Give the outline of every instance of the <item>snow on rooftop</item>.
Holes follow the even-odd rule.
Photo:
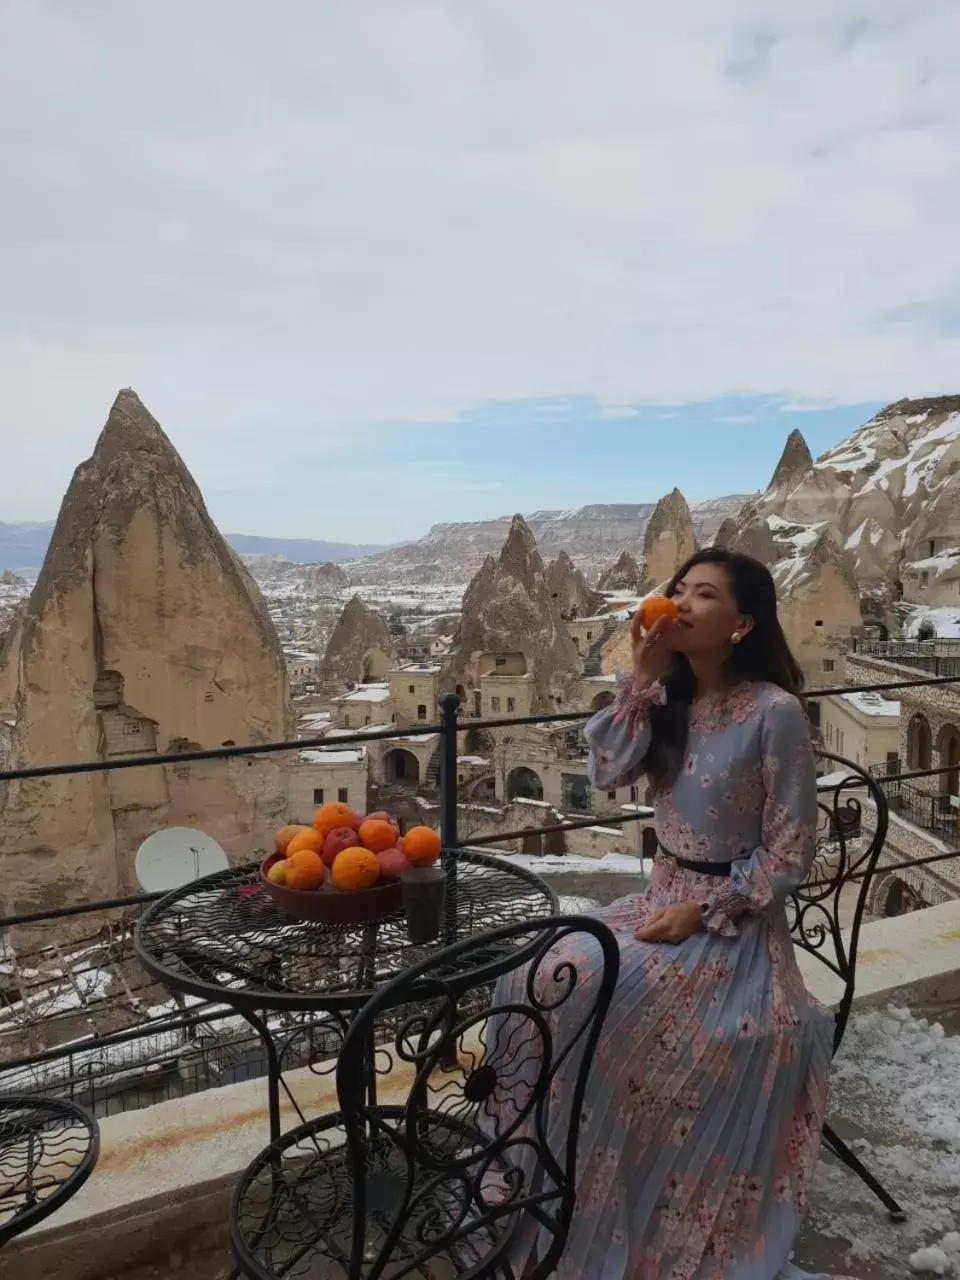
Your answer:
[[[386,701],[391,697],[389,684],[371,684],[360,685],[352,692],[342,696],[336,701],[343,702],[365,702],[378,703]]]
[[[854,707],[863,714],[870,716],[886,716],[898,718],[900,713],[900,703],[884,698],[880,693],[845,693],[841,695],[843,700]]]
[[[960,638],[960,609],[947,607],[930,608],[916,607],[905,629],[905,636],[910,639],[919,639],[921,627],[928,628],[932,627],[937,638]]]
[[[398,668],[399,671],[417,674],[438,674],[441,670],[440,664],[432,663],[407,663]]]
[[[486,758],[474,755],[462,755],[458,757],[458,764],[470,766],[485,766],[490,763]]]
[[[906,563],[903,567],[904,571],[914,570],[932,572],[937,576],[942,576],[956,569],[960,563],[960,547],[944,548],[933,556]]]
[[[365,751],[364,747],[335,750],[326,748],[318,749],[307,749],[300,752],[300,758],[301,762],[314,765],[336,765],[361,763],[365,757]]]

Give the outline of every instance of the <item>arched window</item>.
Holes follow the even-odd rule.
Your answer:
[[[909,769],[915,769],[919,770],[931,768],[932,754],[932,732],[926,717],[921,714],[913,716],[908,726],[907,743],[907,765]]]

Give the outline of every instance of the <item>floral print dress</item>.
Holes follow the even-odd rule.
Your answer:
[[[815,768],[808,723],[799,701],[773,685],[747,683],[699,701],[691,709],[686,757],[679,778],[655,800],[655,827],[661,847],[647,892],[622,899],[597,913],[615,931],[621,950],[621,974],[588,1082],[579,1145],[577,1206],[557,1280],[771,1280],[780,1275],[801,1275],[788,1261],[806,1202],[825,1116],[833,1031],[833,1016],[808,995],[793,954],[783,902],[804,879],[814,858],[817,821]],[[665,695],[659,684],[639,692],[627,680],[612,703],[586,725],[592,781],[603,790],[637,779],[650,740],[648,709]],[[658,907],[692,899],[703,904],[703,928],[680,945],[636,941],[633,932]],[[719,877],[681,868],[670,854],[691,861],[733,861],[731,875]],[[591,953],[579,936],[575,961],[588,997]]]

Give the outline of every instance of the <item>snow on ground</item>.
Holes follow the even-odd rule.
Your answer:
[[[487,848],[482,851],[501,858],[509,863],[543,875],[574,874],[629,874],[635,876],[650,876],[653,863],[630,854],[609,853],[599,858],[573,854],[515,854],[505,853],[492,848]]]
[[[837,1242],[849,1253],[847,1264],[851,1272],[886,1276],[922,1274],[960,1276],[960,1037],[947,1035],[941,1025],[893,1006],[853,1017],[833,1068],[830,1114],[836,1126],[868,1168],[908,1211],[907,1223],[891,1224],[884,1210],[858,1178],[832,1159],[821,1159],[815,1178],[808,1230]],[[859,1136],[849,1137],[850,1126]]]

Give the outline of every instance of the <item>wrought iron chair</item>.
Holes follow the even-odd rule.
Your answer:
[[[99,1153],[99,1127],[93,1115],[77,1104],[58,1099],[23,1095],[0,1095],[0,1247],[49,1216],[77,1192],[92,1172]]]
[[[553,1272],[565,1245],[574,1206],[578,1130],[585,1086],[619,972],[619,950],[613,934],[601,921],[569,915],[512,925],[453,944],[407,970],[366,1003],[344,1040],[337,1067],[338,1112],[303,1124],[260,1153],[240,1179],[230,1210],[231,1251],[241,1272],[259,1280],[329,1276],[362,1280],[484,1280],[542,1280]],[[373,1061],[382,1075],[386,1062],[403,1081],[407,1097],[396,1104],[379,1102]],[[374,1048],[375,1029],[399,1013],[389,1041]]]
[[[873,876],[886,838],[888,823],[887,797],[872,776],[843,757],[818,752],[818,759],[832,766],[826,785],[818,786],[820,818],[816,860],[811,875],[787,903],[792,942],[821,962],[843,983],[843,991],[835,1010],[834,1054],[839,1048],[850,1014],[855,991],[856,964],[860,931]],[[903,1221],[907,1214],[837,1134],[828,1121],[822,1130],[826,1146],[852,1171],[856,1173],[884,1205],[893,1221]],[[849,925],[841,927],[841,897],[848,886],[858,886]],[[869,799],[875,811],[874,829],[868,837],[863,822],[863,792]]]

